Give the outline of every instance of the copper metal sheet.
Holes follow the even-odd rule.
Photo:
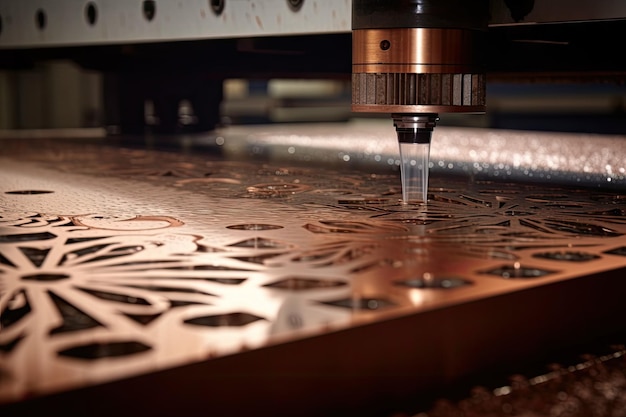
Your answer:
[[[275,415],[274,403],[316,412],[387,403],[431,384],[439,386],[487,366],[620,328],[626,258],[626,197],[621,191],[476,180],[470,176],[433,175],[428,205],[401,205],[398,174],[326,168],[308,164],[238,160],[186,152],[171,153],[78,141],[7,140],[2,143],[0,203],[0,403],[74,412],[169,415],[257,409]],[[133,404],[119,408],[129,394]],[[167,399],[155,393],[169,392]]]

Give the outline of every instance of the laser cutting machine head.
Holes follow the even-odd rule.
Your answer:
[[[482,59],[482,45],[489,18],[489,0],[353,0],[352,15],[352,111],[359,112],[391,113],[396,128],[402,159],[418,158],[414,165],[402,163],[403,198],[406,202],[412,195],[426,202],[429,142],[440,113],[457,112],[485,112],[485,77]],[[405,181],[415,181],[412,187],[407,187]],[[421,169],[413,167],[421,163]]]
[[[482,44],[488,22],[489,0],[354,0],[352,12],[353,43],[352,74],[352,110],[358,112],[391,113],[401,129],[405,129],[405,123],[413,121],[421,125],[424,120],[435,121],[438,113],[457,112],[485,112],[485,78],[482,57]],[[423,136],[416,133],[415,141],[424,140]],[[408,140],[407,132],[403,132],[402,138]]]

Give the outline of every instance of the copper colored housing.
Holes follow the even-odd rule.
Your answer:
[[[352,110],[360,112],[409,113],[477,112],[485,112],[485,79],[476,57],[480,55],[477,45],[480,45],[481,32],[463,29],[419,28],[394,28],[392,29],[363,29],[353,30],[352,101]]]

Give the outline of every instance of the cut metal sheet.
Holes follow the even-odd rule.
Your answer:
[[[200,415],[219,411],[247,412],[258,408],[276,416],[276,397],[284,407],[304,407],[310,413],[347,410],[365,406],[377,409],[426,387],[440,386],[482,369],[621,328],[626,257],[626,196],[622,191],[487,180],[436,173],[432,177],[427,204],[402,204],[398,172],[325,168],[299,160],[274,162],[117,146],[91,141],[32,140],[2,141],[0,197],[0,402],[12,410],[54,410],[74,414],[138,413]],[[233,401],[234,392],[245,392],[246,401]],[[134,392],[131,406],[124,401],[127,392]],[[210,405],[205,402],[207,389],[214,393]],[[167,399],[154,394],[168,389]]]

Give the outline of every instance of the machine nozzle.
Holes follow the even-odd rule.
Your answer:
[[[400,147],[403,202],[419,201],[427,202],[428,164],[431,135],[440,113],[479,113],[485,111],[485,76],[482,64],[483,44],[489,16],[489,0],[352,0],[353,51],[352,58],[352,110],[356,112],[392,113]]]
[[[401,161],[400,167],[401,171],[402,197],[404,203],[427,203],[430,143],[432,133],[438,119],[437,114],[392,114],[393,119],[398,139]]]

